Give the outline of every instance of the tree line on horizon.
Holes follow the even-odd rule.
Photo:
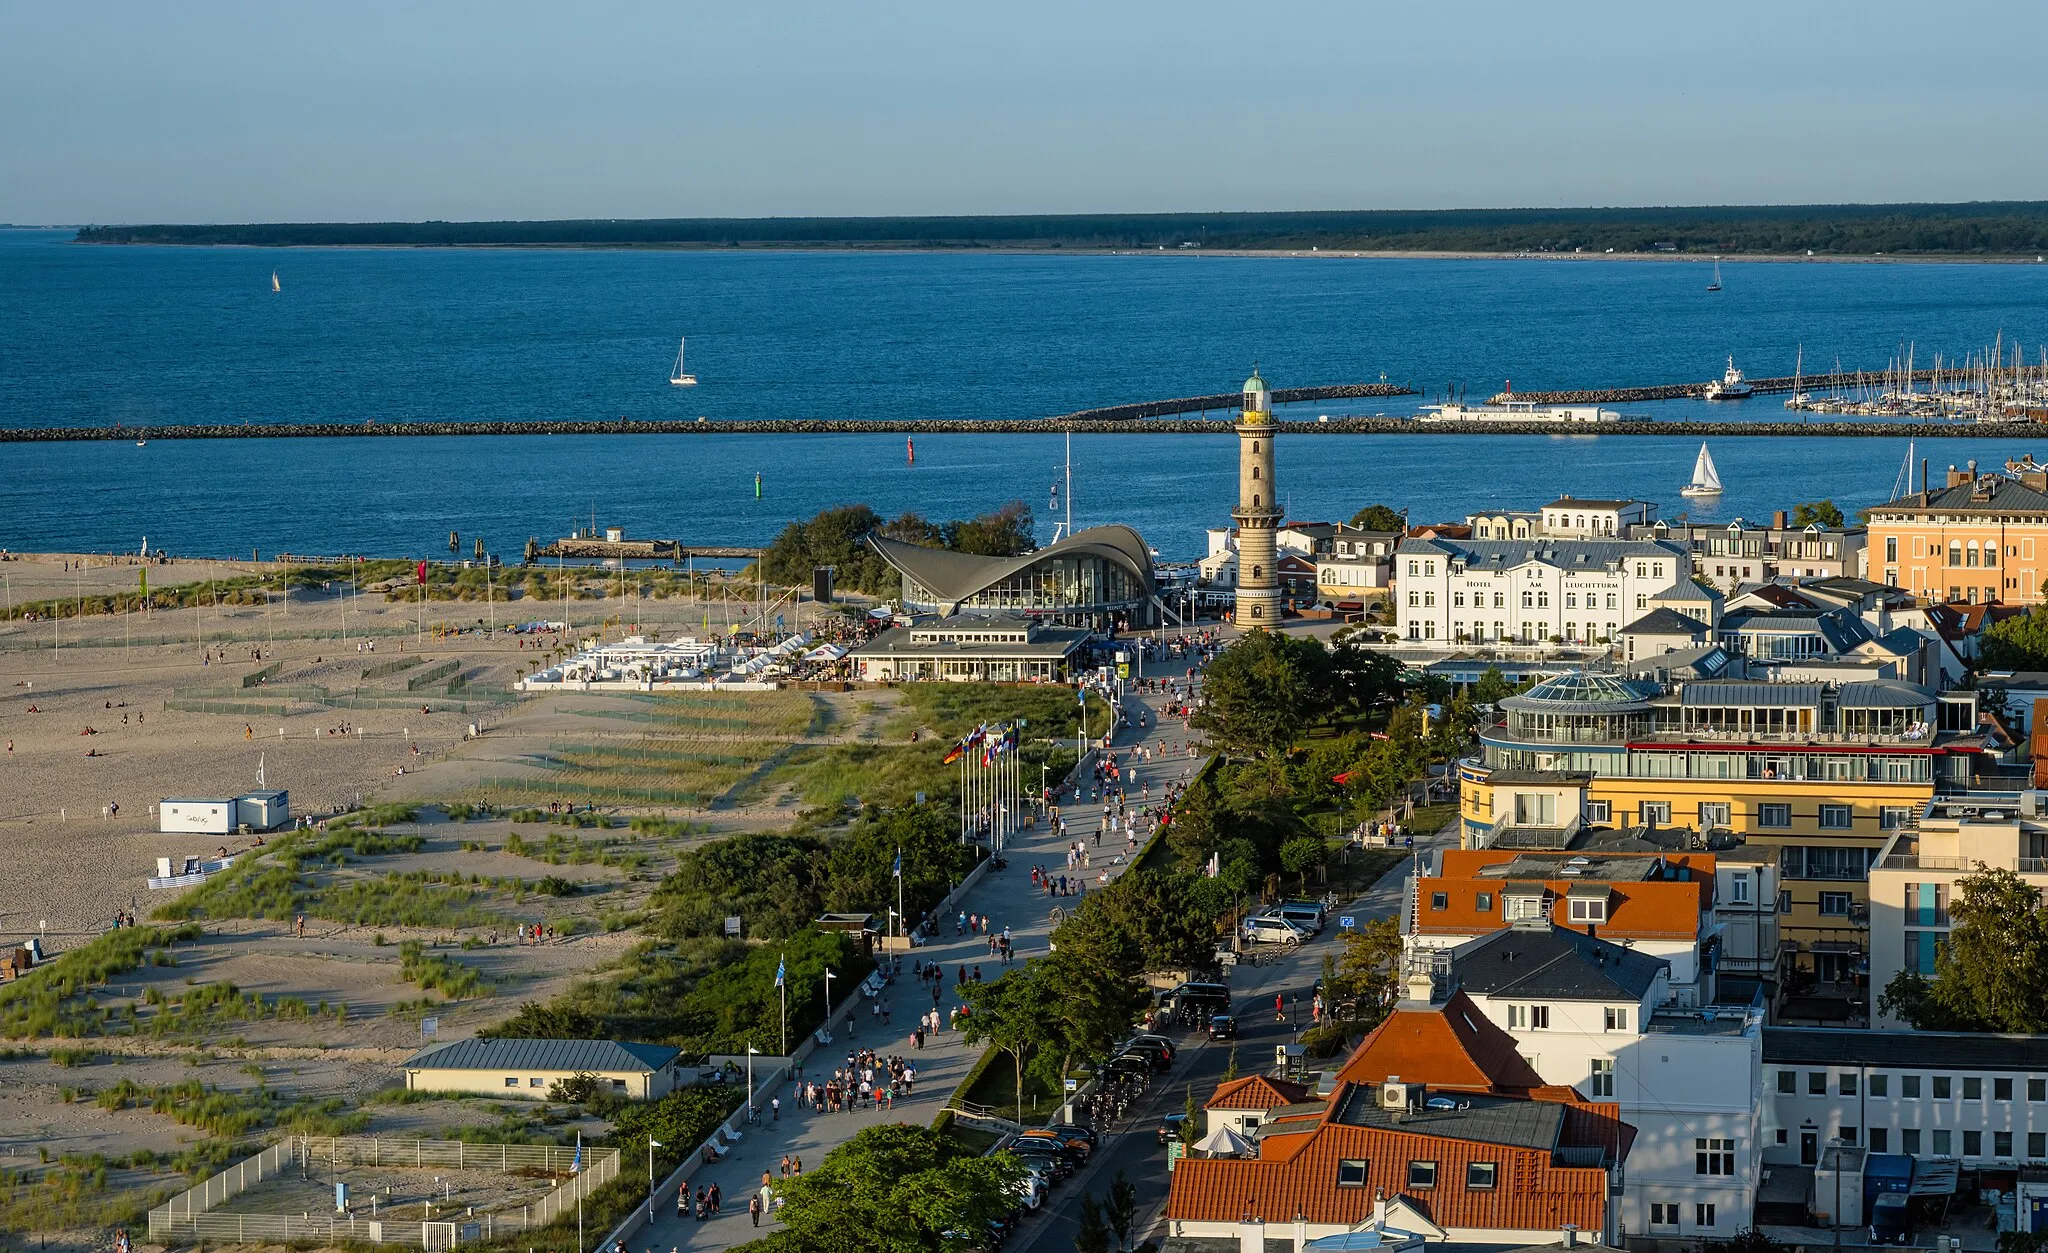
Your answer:
[[[2015,255],[2048,253],[2048,202],[1937,204],[1305,211],[1300,212],[557,220],[553,221],[91,225],[78,230],[78,242],[258,246],[493,246],[759,248],[1198,248],[1272,250],[1349,250],[1777,254],[1864,256],[1880,253]]]

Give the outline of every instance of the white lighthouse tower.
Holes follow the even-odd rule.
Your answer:
[[[1280,625],[1282,610],[1276,551],[1276,530],[1282,519],[1274,478],[1273,421],[1270,390],[1256,369],[1243,386],[1241,416],[1235,428],[1240,440],[1239,500],[1232,516],[1238,528],[1238,562],[1235,622],[1240,629]]]

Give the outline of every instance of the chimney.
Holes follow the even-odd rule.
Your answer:
[[[1780,510],[1773,513],[1773,528],[1779,530],[1785,530],[1788,524],[1788,515],[1786,511]]]
[[[1927,491],[1929,459],[1923,458],[1921,464],[1921,472],[1920,477],[1921,483],[1922,505],[1926,503],[1925,499]]]
[[[1578,1235],[1578,1228],[1571,1224],[1566,1224],[1561,1229],[1561,1248],[1568,1250],[1575,1249]]]
[[[1952,487],[1963,484],[1970,480],[1964,472],[1958,470],[1954,464],[1949,464],[1947,471],[1947,476],[1945,486]]]
[[[1408,999],[1421,1004],[1431,1004],[1434,1000],[1434,982],[1429,971],[1422,967],[1411,971],[1406,981],[1405,987]]]

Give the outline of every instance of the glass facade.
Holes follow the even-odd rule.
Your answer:
[[[1057,615],[1127,610],[1141,606],[1147,594],[1142,579],[1122,564],[1097,554],[1056,555],[1039,561],[957,603],[959,612],[1007,611]],[[935,606],[943,603],[943,597],[909,577],[905,579],[905,601],[918,606]]]

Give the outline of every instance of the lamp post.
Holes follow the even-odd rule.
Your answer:
[[[824,1019],[821,1025],[821,1031],[829,1031],[831,1012],[830,987],[835,975],[828,967],[824,973]]]
[[[751,1122],[756,1112],[755,1101],[755,1092],[753,1068],[753,1058],[759,1051],[753,1044],[749,1043],[746,1048],[747,1072],[747,1101],[749,1112],[749,1121]]]
[[[654,1149],[658,1147],[664,1147],[661,1143],[650,1136],[648,1143],[648,1171],[650,1179],[648,1201],[648,1223],[651,1227],[655,1220],[654,1209],[657,1181],[654,1170]]]

